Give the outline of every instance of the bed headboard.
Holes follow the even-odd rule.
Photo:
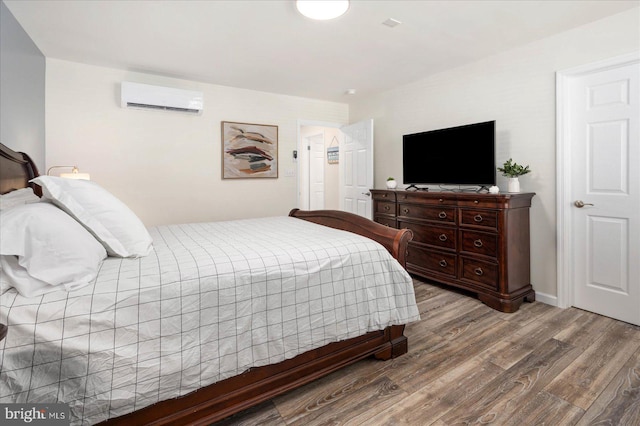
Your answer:
[[[32,187],[38,196],[42,195],[41,188],[37,185],[28,182],[30,180],[40,175],[35,164],[27,154],[14,151],[0,143],[0,194],[4,194],[21,188]]]

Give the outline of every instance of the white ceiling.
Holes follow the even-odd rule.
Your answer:
[[[346,89],[356,89],[358,97],[390,89],[481,58],[639,6],[640,1],[551,1],[501,0],[413,1],[352,0],[348,13],[333,21],[313,21],[298,15],[293,1],[272,0],[242,1],[178,1],[54,0],[32,1],[4,0],[10,10],[46,57],[157,74],[228,86],[342,102],[350,101]],[[391,28],[381,24],[389,18],[401,21],[401,25]]]

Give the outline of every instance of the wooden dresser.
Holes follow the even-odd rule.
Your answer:
[[[412,229],[414,236],[409,245],[407,257],[407,270],[411,273],[441,283],[458,287],[476,293],[479,299],[490,307],[505,312],[515,312],[524,300],[535,301],[535,294],[530,283],[530,246],[529,211],[534,193],[485,194],[471,193],[406,191],[402,190],[371,190],[373,198],[374,220],[391,227]]]

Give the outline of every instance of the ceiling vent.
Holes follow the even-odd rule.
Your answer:
[[[203,110],[203,92],[186,90],[128,82],[121,82],[121,106],[123,107],[146,109],[151,109],[183,112],[200,115]]]

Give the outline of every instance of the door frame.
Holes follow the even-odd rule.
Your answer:
[[[557,286],[557,306],[563,308],[572,307],[574,302],[574,285],[571,273],[571,269],[574,253],[571,231],[573,227],[572,210],[572,187],[571,183],[572,161],[570,145],[571,141],[571,136],[569,132],[569,89],[571,80],[585,75],[635,63],[640,61],[640,53],[634,52],[627,54],[559,71],[556,74],[556,212]]]
[[[307,190],[307,199],[309,199],[309,188],[303,188],[301,186],[301,174],[304,170],[307,174],[307,182],[309,179],[309,167],[301,163],[302,153],[304,149],[306,149],[303,143],[301,132],[301,128],[305,126],[313,126],[340,129],[345,123],[298,119],[297,122],[297,134],[296,138],[297,140],[296,144],[298,155],[296,161],[297,168],[296,173],[296,207],[302,209],[306,208],[301,205],[302,193],[303,189]]]

